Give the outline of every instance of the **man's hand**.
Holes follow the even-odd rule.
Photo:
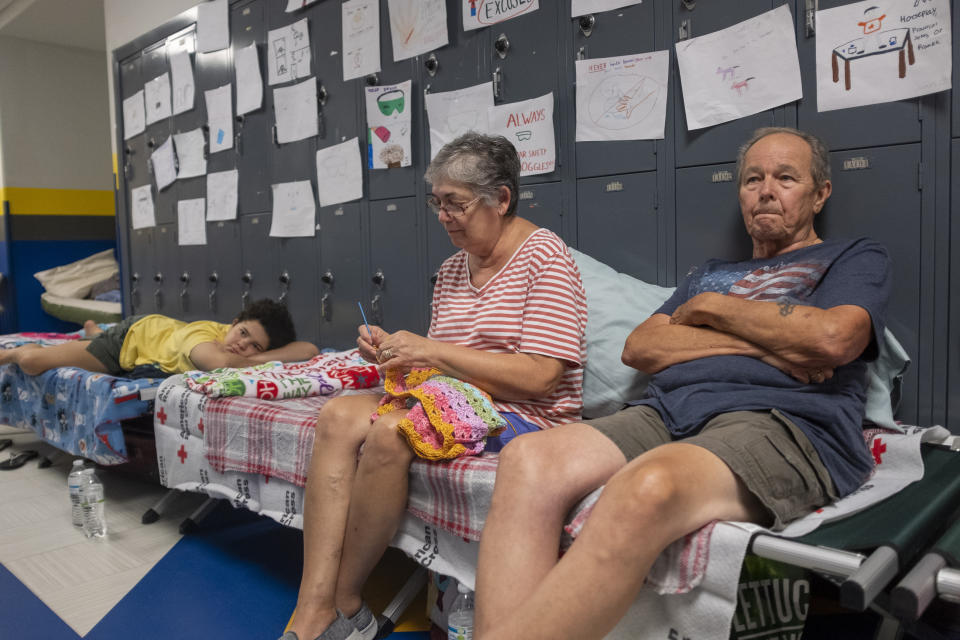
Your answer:
[[[792,363],[784,359],[769,351],[766,355],[760,357],[760,360],[782,371],[803,384],[817,384],[825,382],[833,377],[834,371],[832,368],[824,368],[808,369]]]
[[[670,317],[670,324],[680,324],[690,326],[700,326],[708,324],[706,318],[707,312],[714,298],[723,298],[722,294],[711,292],[705,292],[695,296],[683,304],[678,307]]]

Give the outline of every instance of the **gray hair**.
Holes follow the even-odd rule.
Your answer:
[[[827,181],[831,179],[831,171],[829,155],[829,151],[824,142],[818,136],[789,127],[764,127],[756,130],[748,141],[740,147],[737,156],[737,183],[741,185],[744,159],[750,148],[764,137],[775,134],[787,134],[797,136],[807,143],[811,151],[811,172],[815,189],[823,187]]]
[[[510,200],[506,213],[507,217],[516,213],[520,161],[515,148],[505,137],[468,132],[443,146],[427,168],[424,179],[431,184],[446,181],[462,184],[484,199],[490,205],[495,205],[499,200],[499,189],[504,186],[510,190]]]

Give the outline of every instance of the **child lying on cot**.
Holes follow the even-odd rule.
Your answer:
[[[158,314],[132,316],[103,331],[92,320],[84,323],[86,338],[78,341],[50,346],[30,344],[7,350],[0,350],[0,364],[17,363],[26,374],[37,375],[53,368],[70,366],[121,377],[139,367],[155,367],[167,375],[192,370],[211,370],[222,367],[243,367],[278,360],[286,362],[308,360],[319,353],[315,345],[296,340],[295,329],[288,310],[284,305],[265,299],[254,302],[238,314],[231,324],[208,321],[185,322]]]

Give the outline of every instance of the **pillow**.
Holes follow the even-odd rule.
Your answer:
[[[583,388],[583,417],[593,418],[611,414],[620,409],[627,401],[643,397],[649,376],[622,363],[621,354],[627,337],[632,330],[656,311],[673,293],[673,289],[650,284],[616,271],[612,268],[577,250],[569,249],[580,272],[587,298],[588,320],[586,330],[587,364],[584,371]]]
[[[119,271],[118,262],[113,258],[113,249],[108,249],[74,262],[35,273],[34,276],[49,294],[57,296],[82,299],[88,297],[93,285],[111,277]]]
[[[902,393],[903,376],[911,362],[906,352],[889,329],[885,328],[883,340],[879,346],[878,356],[875,361],[868,363],[867,370],[867,385],[865,407],[865,422],[884,427],[903,431],[902,427],[895,422],[893,415],[899,405]]]
[[[614,413],[628,401],[643,397],[649,376],[623,364],[620,358],[626,338],[633,329],[656,311],[673,294],[673,289],[650,284],[622,273],[571,247],[570,252],[579,268],[587,298],[588,320],[586,331],[587,364],[584,371],[583,388],[583,418],[594,418]],[[909,357],[889,329],[885,329],[877,359],[867,365],[867,384],[864,421],[878,426],[902,430],[893,417],[901,396],[903,375],[910,363]]]

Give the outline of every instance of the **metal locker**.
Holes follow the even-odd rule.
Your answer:
[[[238,213],[247,214],[265,211],[270,208],[271,199],[269,176],[265,160],[271,144],[271,133],[273,122],[273,115],[266,105],[268,89],[266,82],[266,46],[265,12],[263,0],[257,0],[232,7],[230,16],[232,59],[236,59],[239,50],[256,42],[261,75],[264,85],[264,105],[259,109],[235,117],[234,128],[234,147],[233,152],[239,176],[238,197]],[[236,86],[234,86],[234,109],[236,113]],[[235,76],[231,81],[235,84]]]
[[[952,69],[952,135],[955,137],[960,136],[960,84],[958,84],[960,76],[960,44],[954,35],[952,43],[953,54]],[[952,17],[952,34],[960,33],[960,13],[953,6]]]
[[[318,266],[319,240],[315,237],[300,237],[296,238],[273,238],[271,249],[277,256],[272,277],[275,289],[274,299],[287,305],[292,316],[300,339],[319,344],[320,330],[318,295]]]
[[[367,76],[364,80],[350,81],[369,86],[394,84],[412,80],[410,97],[408,95],[411,120],[411,152],[413,156],[411,166],[398,168],[367,170],[369,185],[369,196],[370,200],[411,196],[416,193],[417,181],[422,179],[423,161],[419,156],[422,146],[419,141],[424,134],[422,87],[419,73],[421,56],[394,62],[393,55],[388,6],[388,2],[380,2],[380,23],[381,71]],[[370,132],[366,124],[365,92],[361,89],[359,98],[362,122],[360,126],[362,141],[366,144]]]
[[[960,297],[955,293],[949,299],[949,312],[950,324],[948,328],[948,380],[953,381],[960,380]],[[960,140],[953,140],[951,146],[952,151],[951,182],[951,216],[953,220],[960,220]],[[954,433],[960,425],[960,384],[948,384],[947,411],[947,424]],[[950,275],[953,282],[960,282],[960,260],[951,260]],[[951,227],[951,245],[955,247],[960,246],[960,225],[954,224]],[[957,17],[955,13],[955,27]]]
[[[320,343],[324,347],[353,348],[357,335],[357,327],[363,322],[356,304],[364,299],[361,210],[360,202],[351,202],[319,209],[320,229],[318,233],[320,242],[319,295]]]
[[[616,270],[651,283],[658,283],[658,214],[656,200],[656,172],[645,172],[583,179],[577,181],[577,208],[580,219],[577,247],[584,253],[596,257]]]
[[[206,106],[205,92],[231,84],[231,120],[236,111],[235,88],[235,75],[233,69],[233,53],[231,47],[222,50],[210,52],[196,52],[194,56],[194,71],[196,87],[194,109],[190,112],[198,115],[196,126],[200,126],[204,132],[207,164],[207,174],[236,168],[236,155],[234,149],[225,149],[211,154],[210,135],[217,136],[215,131],[212,135],[209,126],[209,117]],[[235,134],[236,124],[234,120],[233,125]],[[234,134],[234,146],[236,141]]]
[[[168,65],[174,55],[181,52],[187,53],[190,57],[193,70],[195,91],[193,108],[172,116],[171,133],[176,134],[185,133],[201,127],[206,141],[207,134],[205,127],[207,121],[203,90],[200,59],[202,54],[196,54],[196,26],[191,26],[169,37],[166,45]],[[177,201],[205,197],[206,189],[206,176],[202,175],[178,180],[175,185],[177,189]],[[208,172],[210,159],[208,152],[209,146],[205,141],[204,152],[208,162]],[[178,221],[176,203],[174,209],[174,221]]]
[[[155,258],[152,271],[149,275],[148,287],[151,291],[155,312],[177,318],[181,317],[179,301],[180,285],[179,277],[181,264],[179,247],[177,243],[177,229],[175,223],[157,225],[154,235],[155,245]]]
[[[269,235],[272,215],[265,213],[240,216],[240,229],[241,265],[239,273],[226,277],[238,279],[241,288],[239,309],[245,308],[249,303],[262,298],[275,298],[277,294],[275,277],[276,253]]]
[[[205,269],[191,276],[192,293],[195,308],[202,309],[201,315],[206,318],[215,319],[221,322],[230,322],[241,310],[241,281],[237,274],[241,272],[241,256],[240,221],[214,221],[207,224],[207,239]]]
[[[650,52],[656,50],[654,3],[649,2],[609,11],[577,17],[570,22],[572,33],[574,54],[577,60],[583,60]],[[628,140],[624,141],[580,142],[575,144],[576,158],[576,173],[579,178],[654,170],[656,166],[655,143],[650,140]],[[568,136],[575,132],[575,117],[576,103],[575,96],[571,95],[567,100],[572,124]],[[574,65],[570,65],[570,84],[576,92]],[[664,86],[661,90],[662,99],[669,100],[668,87]]]
[[[671,46],[671,68],[678,97],[674,101],[675,115],[674,122],[676,141],[676,163],[678,167],[726,162],[734,160],[739,145],[747,139],[756,128],[783,124],[783,106],[711,127],[688,131],[682,93],[682,86],[675,54],[676,49]],[[740,0],[736,2],[695,2],[684,0],[672,3],[674,20],[674,41],[700,36],[728,27],[788,3],[784,0]]]
[[[140,186],[153,183],[153,176],[147,169],[147,161],[148,157],[145,134],[141,133],[121,142],[123,153],[117,161],[122,165],[118,167],[120,184],[126,184],[125,194],[126,198],[125,204],[128,211],[132,210],[132,199],[128,196],[131,189]],[[126,99],[143,89],[143,80],[141,76],[141,56],[138,54],[119,63],[120,72],[119,83],[122,99]],[[122,130],[123,124],[123,118],[121,113],[118,124]]]
[[[418,213],[425,221],[426,226],[427,258],[427,278],[426,283],[428,294],[427,299],[432,299],[432,288],[435,281],[437,272],[444,261],[460,249],[453,245],[449,236],[435,214],[429,208],[426,204],[416,206]]]
[[[425,95],[431,93],[440,93],[474,86],[483,83],[490,82],[490,59],[488,49],[489,41],[486,28],[463,32],[459,3],[448,3],[447,10],[449,45],[419,57]],[[424,167],[428,164],[431,156],[429,129],[429,118],[426,114],[426,106],[424,102],[420,106],[425,115],[422,140],[423,144],[423,163]]]
[[[560,18],[561,2],[541,3],[538,10],[482,29],[488,34],[495,104],[505,104],[539,97],[552,92],[554,97],[554,130],[557,163],[554,172],[527,176],[520,180],[525,184],[560,180],[568,137],[560,133],[567,130],[567,113],[562,107],[567,96],[565,88],[566,74],[563,64],[557,64],[560,53],[557,34],[567,29],[566,21]]]
[[[343,82],[341,20],[341,3],[317,3],[310,7],[311,45],[314,49],[315,72],[317,77],[320,120],[317,148],[324,148],[359,135],[358,109],[357,105],[358,85],[352,82]]]
[[[169,71],[166,53],[166,41],[162,40],[143,50],[141,66],[141,77],[144,84]],[[157,194],[155,190],[155,202],[156,220],[158,224],[174,222],[176,218],[176,204],[178,197],[178,183],[175,181]],[[146,155],[148,159],[156,149],[171,137],[171,123],[169,117],[147,125],[144,135],[146,142]],[[155,184],[154,172],[151,164],[150,181]]]
[[[821,136],[831,149],[844,149],[919,141],[921,132],[918,99],[898,101],[817,113],[816,36],[806,27],[806,1],[800,0],[795,15],[798,51],[804,97],[797,104],[797,118],[798,128]],[[819,11],[851,3],[849,0],[818,0]]]
[[[130,245],[129,256],[129,264],[123,266],[128,275],[124,298],[128,305],[128,315],[151,313],[156,310],[155,301],[153,297],[153,284],[155,247],[154,242],[155,228],[144,228],[130,231],[129,238]]]
[[[420,235],[422,207],[412,197],[369,202],[370,256],[367,287],[368,295],[364,303],[370,321],[391,332],[403,329],[422,334],[426,331],[426,319],[429,315],[429,304],[419,266],[418,239]]]
[[[275,117],[274,90],[283,87],[293,86],[316,76],[316,48],[311,41],[311,76],[271,86],[267,84],[269,79],[269,74],[264,72],[264,100],[271,130],[268,147],[261,161],[268,165],[268,177],[270,184],[311,179],[312,183],[315,178],[315,154],[316,146],[314,137],[282,144],[278,143],[276,138]],[[266,7],[268,30],[284,27],[297,22],[305,17],[308,21],[308,32],[311,34],[318,29],[317,21],[302,13],[288,14],[284,12],[284,5],[280,3],[269,3]],[[319,113],[319,102],[317,108]]]
[[[740,212],[735,163],[678,169],[676,170],[676,282],[680,282],[691,269],[712,258],[735,260],[748,259],[752,254],[752,244],[746,233]]]
[[[179,246],[179,258],[176,265],[176,270],[164,276],[174,279],[176,288],[176,294],[174,302],[175,316],[184,320],[191,321],[211,318],[206,309],[203,296],[203,275],[207,270],[207,260],[210,253],[209,247],[205,245]]]
[[[529,220],[538,226],[546,228],[563,237],[562,223],[566,208],[564,199],[563,184],[558,183],[549,183],[521,185],[518,194],[517,215]]]
[[[887,312],[887,325],[907,351],[913,362],[905,377],[903,397],[897,417],[911,424],[917,424],[919,386],[927,381],[917,375],[928,365],[920,361],[920,343],[921,273],[924,254],[921,250],[921,193],[917,187],[918,166],[921,158],[920,144],[912,144],[831,153],[833,193],[816,223],[819,235],[824,238],[868,236],[886,246],[893,263],[892,292]]]

